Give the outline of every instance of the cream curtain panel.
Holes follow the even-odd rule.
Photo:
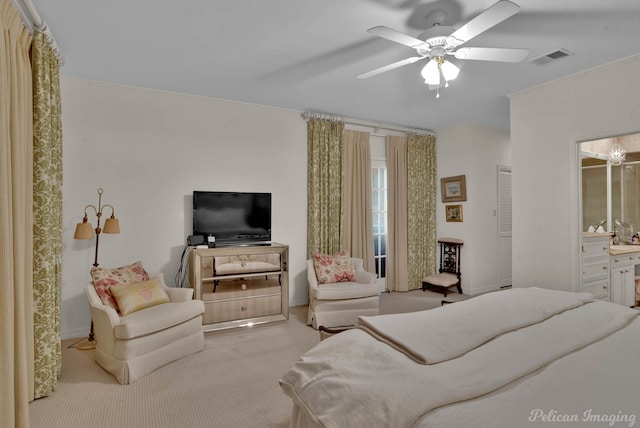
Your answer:
[[[434,273],[436,268],[436,208],[437,170],[435,137],[430,135],[409,134],[407,146],[407,167],[408,175],[407,180],[408,224],[408,254],[409,276],[408,281],[410,290],[421,288],[422,279],[426,276]]]
[[[344,130],[344,231],[345,247],[353,257],[363,258],[365,271],[375,272],[374,256],[372,204],[371,165],[370,133],[351,130]]]
[[[342,249],[344,244],[343,239],[342,219],[343,209],[343,196],[342,192],[343,176],[342,166],[343,158],[343,143],[344,121],[321,117],[311,117],[307,122],[308,191],[307,228],[307,257],[311,257],[316,253],[334,254]]]
[[[29,427],[28,402],[34,398],[34,382],[33,279],[32,265],[33,245],[33,213],[32,206],[33,168],[32,151],[33,137],[31,69],[29,55],[31,39],[18,13],[10,0],[0,0],[0,410],[5,426]]]
[[[436,163],[435,137],[410,133],[407,137],[386,136],[386,149],[388,180],[388,215],[389,227],[387,245],[387,290],[392,291],[407,291],[421,288],[422,278],[434,272],[436,265],[436,178],[437,174]]]
[[[33,232],[34,253],[33,260],[34,316],[35,366],[35,398],[49,396],[55,389],[62,369],[60,329],[62,228],[62,140],[61,107],[59,73],[59,61],[42,33],[35,33],[32,45],[34,135],[33,160],[34,167],[33,182],[34,217]]]
[[[408,200],[407,191],[408,187],[407,174],[407,137],[393,136],[385,137],[386,149],[387,175],[388,182],[387,187],[388,231],[387,244],[386,286],[388,291],[409,291],[408,268],[408,243],[407,210]]]

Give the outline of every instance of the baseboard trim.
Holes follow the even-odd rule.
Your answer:
[[[82,328],[80,329],[76,329],[61,331],[61,340],[64,340],[77,338],[88,337],[90,330],[90,328]]]
[[[464,283],[463,281],[463,286],[462,286],[464,294],[467,294],[473,296],[490,292],[497,291],[501,289],[499,285],[495,284],[492,284],[476,288],[471,289],[465,288]]]

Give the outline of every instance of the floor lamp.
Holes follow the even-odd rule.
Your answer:
[[[93,266],[98,267],[99,238],[101,233],[116,234],[120,234],[119,221],[115,216],[115,208],[111,205],[103,205],[101,200],[103,192],[102,187],[97,190],[98,196],[98,203],[97,207],[93,205],[87,205],[84,209],[84,216],[82,222],[77,224],[74,235],[74,239],[93,239],[95,230],[95,258]],[[87,350],[94,349],[96,344],[94,334],[94,325],[92,320],[91,322],[90,333],[86,344],[77,346],[78,342],[70,346],[82,350]],[[97,225],[94,230],[92,226],[88,221],[88,217],[87,210],[92,208],[97,218]],[[111,208],[111,216],[105,220],[104,229],[101,229],[101,218],[105,208]]]

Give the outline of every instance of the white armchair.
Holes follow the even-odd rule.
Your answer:
[[[204,349],[204,337],[202,327],[203,302],[199,300],[192,300],[193,289],[187,289],[167,287],[164,283],[162,273],[149,275],[160,279],[171,302],[153,306],[122,316],[115,309],[103,304],[92,283],[88,283],[84,288],[89,301],[96,342],[95,357],[97,363],[113,375],[122,384],[128,384],[160,367],[190,354]]]
[[[318,284],[313,259],[307,260],[307,277],[309,296],[309,304],[307,324],[316,329],[320,326],[329,327],[338,327],[355,325],[359,316],[379,315],[379,298],[380,290],[376,284],[377,274],[365,271],[363,267],[363,260],[359,258],[350,258],[355,268],[356,277],[354,282],[345,282]]]

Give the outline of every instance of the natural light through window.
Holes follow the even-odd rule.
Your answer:
[[[382,161],[378,166],[376,161],[372,165],[372,198],[373,218],[374,256],[376,272],[379,278],[386,278],[386,272],[387,226],[387,169]]]

